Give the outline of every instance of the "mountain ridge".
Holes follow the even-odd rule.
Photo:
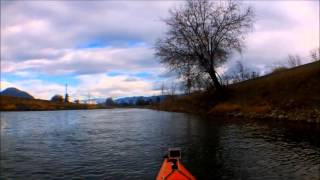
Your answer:
[[[21,98],[30,99],[35,99],[34,97],[27,92],[25,91],[20,90],[14,87],[10,87],[0,92],[1,97],[2,96],[8,96]]]

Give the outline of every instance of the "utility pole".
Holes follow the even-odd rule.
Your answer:
[[[91,96],[89,91],[88,94],[87,104],[91,104]]]
[[[65,102],[69,102],[69,98],[68,91],[67,90],[68,86],[69,85],[65,84]]]

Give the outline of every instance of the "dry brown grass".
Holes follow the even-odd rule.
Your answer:
[[[258,105],[268,104],[272,106],[278,106],[282,108],[296,108],[310,106],[318,106],[320,103],[320,62],[315,62],[298,67],[275,73],[262,77],[252,80],[236,84],[230,87],[232,94],[231,101],[242,102],[245,104]]]
[[[223,114],[231,112],[240,112],[251,113],[262,114],[270,112],[271,108],[269,105],[243,105],[231,103],[220,103],[212,108],[209,112],[211,114]]]
[[[209,113],[216,113],[218,114],[230,112],[240,111],[242,109],[241,105],[237,104],[229,103],[221,103],[217,105],[212,108]]]
[[[219,98],[220,95],[214,92],[198,93],[183,97],[177,98],[173,100],[167,100],[159,105],[158,108],[171,111],[216,113],[239,112],[259,113],[258,114],[268,113],[274,109],[278,109],[286,111],[290,111],[294,109],[320,109],[320,61],[311,63],[294,68],[277,72],[255,79],[231,85],[227,90],[228,98]]]
[[[247,106],[242,109],[243,112],[254,113],[260,114],[264,114],[270,112],[272,108],[270,107],[272,106],[267,105],[258,106],[260,105],[254,105],[252,106]]]
[[[3,111],[27,110],[55,110],[76,109],[94,109],[101,108],[100,106],[96,105],[81,104],[69,103],[64,103],[54,102],[43,100],[35,99],[33,100],[20,98],[7,96],[0,96],[0,110]]]

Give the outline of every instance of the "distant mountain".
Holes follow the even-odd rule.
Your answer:
[[[33,99],[35,98],[28,93],[20,90],[16,88],[11,87],[9,88],[8,88],[4,90],[0,93],[1,96],[9,96],[22,98],[29,99]]]
[[[132,97],[127,97],[115,99],[114,102],[119,105],[137,105],[137,102],[142,99],[143,101],[147,102],[151,102],[153,103],[163,101],[165,98],[165,96],[147,96],[149,97],[141,96],[136,96]]]
[[[88,104],[86,103],[93,104],[105,104],[106,98],[93,98],[89,100],[87,99],[81,100],[80,103],[81,103]]]
[[[145,102],[147,102],[154,103],[163,101],[165,98],[165,96],[147,96],[149,97],[141,96],[136,96],[132,97],[128,97],[118,98],[113,100],[115,104],[120,105],[137,105],[137,102],[142,100]],[[79,101],[82,103],[97,104],[105,104],[106,100],[106,98],[93,98],[89,100],[87,99]]]

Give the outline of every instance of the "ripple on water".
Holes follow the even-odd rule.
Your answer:
[[[232,122],[217,119],[213,120],[202,119],[198,117],[181,113],[173,113],[139,109],[114,109],[110,110],[19,112],[1,112],[1,154],[0,179],[23,179],[27,177],[31,179],[67,179],[74,178],[97,179],[154,179],[161,164],[163,156],[168,147],[179,146],[183,151],[183,163],[198,179],[319,179],[320,153],[320,143],[317,137],[320,131],[319,127],[300,124],[296,126],[282,123],[241,121]]]

